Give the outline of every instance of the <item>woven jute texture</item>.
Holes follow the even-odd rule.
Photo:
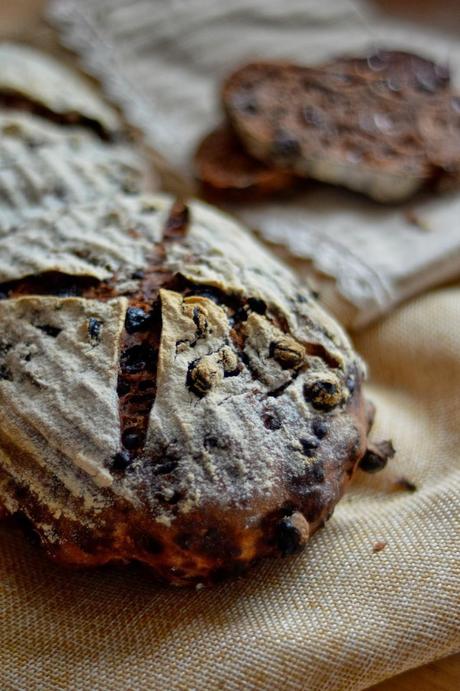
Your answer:
[[[460,650],[460,550],[459,539],[460,479],[460,287],[448,287],[417,299],[356,338],[356,345],[369,362],[372,375],[369,392],[378,406],[376,436],[393,438],[398,454],[381,475],[366,476],[361,472],[325,529],[316,535],[302,555],[261,565],[242,580],[203,590],[176,590],[154,585],[147,571],[135,566],[88,572],[64,571],[48,562],[37,547],[27,543],[18,529],[5,522],[0,529],[0,689],[52,690],[200,689],[305,689],[310,690],[361,689],[403,670]],[[415,492],[404,488],[403,478],[417,487]],[[374,552],[376,543],[386,543],[385,548]]]

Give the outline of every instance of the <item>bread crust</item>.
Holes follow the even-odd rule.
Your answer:
[[[2,42],[0,46],[0,62],[2,66],[0,77],[0,104],[2,108],[12,108],[16,110],[27,110],[63,125],[68,124],[78,124],[87,126],[103,138],[112,138],[121,131],[121,121],[116,111],[103,101],[93,85],[74,70],[33,47],[21,44]]]

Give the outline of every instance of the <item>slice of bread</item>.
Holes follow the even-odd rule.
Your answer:
[[[341,58],[321,66],[310,68],[287,63],[263,62],[248,64],[230,75],[224,83],[222,97],[227,116],[251,155],[271,166],[296,174],[351,188],[382,202],[401,201],[446,174],[456,177],[460,168],[460,100],[451,92],[448,68],[411,54],[393,51],[382,51],[364,58]]]
[[[210,200],[222,196],[235,199],[260,197],[292,187],[295,179],[293,175],[285,171],[272,168],[254,158],[246,151],[233,131],[227,125],[222,125],[207,135],[200,143],[195,154],[194,161],[196,177],[200,183],[203,195]]]

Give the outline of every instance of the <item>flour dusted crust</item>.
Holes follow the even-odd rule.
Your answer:
[[[232,220],[200,202],[174,203],[166,196],[122,196],[43,217],[38,225],[30,221],[0,239],[0,425],[0,503],[12,513],[19,511],[28,517],[49,554],[62,562],[84,566],[137,559],[150,565],[158,578],[177,584],[211,580],[242,570],[262,556],[297,552],[330,515],[366,449],[369,415],[360,389],[365,369],[339,326],[326,315],[306,289],[298,286],[295,277]]]
[[[49,117],[53,117],[63,122],[81,122],[92,126],[106,136],[112,135],[120,130],[120,121],[115,110],[103,102],[95,88],[75,71],[40,51],[26,45],[3,42],[0,46],[0,101],[7,105],[24,104],[24,100],[32,110],[37,110]]]
[[[4,229],[20,223],[22,219],[43,214],[47,210],[72,204],[78,204],[113,195],[119,192],[139,192],[145,189],[147,182],[147,162],[133,146],[126,143],[108,143],[103,141],[92,132],[81,127],[71,126],[63,127],[29,113],[11,110],[0,111],[0,228]]]

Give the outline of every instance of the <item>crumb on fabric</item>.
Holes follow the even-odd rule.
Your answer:
[[[373,553],[376,553],[381,551],[384,550],[387,545],[387,543],[383,541],[378,541],[374,543],[373,548]]]
[[[404,212],[404,216],[407,222],[412,225],[423,231],[430,231],[431,229],[426,219],[422,218],[413,208],[409,208]]]
[[[392,487],[394,491],[404,491],[413,492],[417,491],[417,486],[411,481],[404,477],[400,477],[393,483]]]

